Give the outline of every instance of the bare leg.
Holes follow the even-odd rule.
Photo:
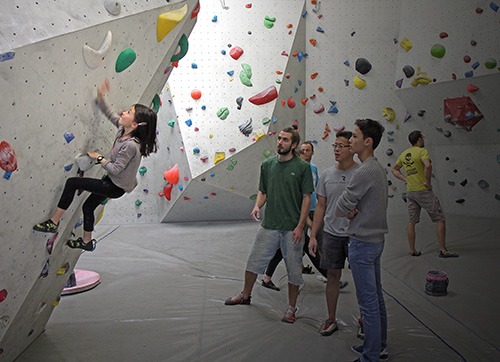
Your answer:
[[[83,236],[83,240],[85,244],[86,244],[92,240],[92,232],[86,231],[84,231]]]
[[[55,224],[59,224],[59,222],[63,215],[65,211],[65,210],[62,209],[58,207],[55,211],[51,218],[50,218]]]
[[[254,273],[249,271],[245,271],[245,276],[244,287],[242,293],[244,299],[248,299],[251,295],[252,290],[255,282],[257,278],[257,274]]]
[[[288,283],[288,291],[289,305],[294,308],[296,307],[297,300],[298,298],[299,286]]]
[[[411,253],[416,253],[415,244],[416,237],[415,230],[415,224],[413,223],[408,223],[407,228],[407,233],[408,241]]]
[[[446,239],[446,228],[445,221],[438,221],[436,227],[437,225],[437,234],[439,245],[440,251],[444,252],[447,251],[446,246],[445,237]]]
[[[342,271],[341,269],[327,269],[327,283],[325,293],[326,291],[326,298],[328,315],[328,319],[336,320],[336,315],[337,304],[339,293],[339,282],[341,277]]]

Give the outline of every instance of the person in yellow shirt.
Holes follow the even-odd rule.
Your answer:
[[[424,148],[425,144],[424,137],[420,131],[416,130],[409,134],[408,139],[412,146],[401,153],[391,171],[395,177],[405,182],[407,187],[407,203],[409,218],[407,229],[408,240],[410,249],[411,256],[420,256],[421,252],[416,250],[415,245],[416,235],[415,230],[415,226],[420,220],[420,215],[422,207],[426,211],[431,219],[437,225],[437,234],[439,245],[439,257],[445,258],[454,257],[458,257],[458,254],[449,252],[446,247],[446,232],[445,217],[440,204],[439,200],[432,190],[431,178],[432,172],[432,165],[428,150]],[[404,168],[404,174],[400,171]]]

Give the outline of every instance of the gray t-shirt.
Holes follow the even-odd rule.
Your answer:
[[[318,196],[326,197],[326,206],[324,220],[324,231],[330,234],[343,237],[347,236],[347,232],[346,232],[349,222],[347,218],[335,216],[335,209],[337,200],[346,187],[355,171],[360,166],[356,164],[348,170],[339,170],[336,166],[329,168],[323,172],[321,174],[316,192]]]

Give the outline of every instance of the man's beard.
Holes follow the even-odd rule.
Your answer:
[[[277,153],[281,155],[286,155],[291,152],[291,147],[287,148],[280,148],[282,149],[278,148],[277,150]]]

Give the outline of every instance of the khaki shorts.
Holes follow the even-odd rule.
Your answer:
[[[440,204],[439,200],[435,194],[431,191],[419,191],[417,192],[408,192],[406,198],[407,196],[407,203],[409,219],[409,223],[418,223],[420,220],[420,214],[422,208],[426,211],[433,222],[445,221],[445,217]]]

